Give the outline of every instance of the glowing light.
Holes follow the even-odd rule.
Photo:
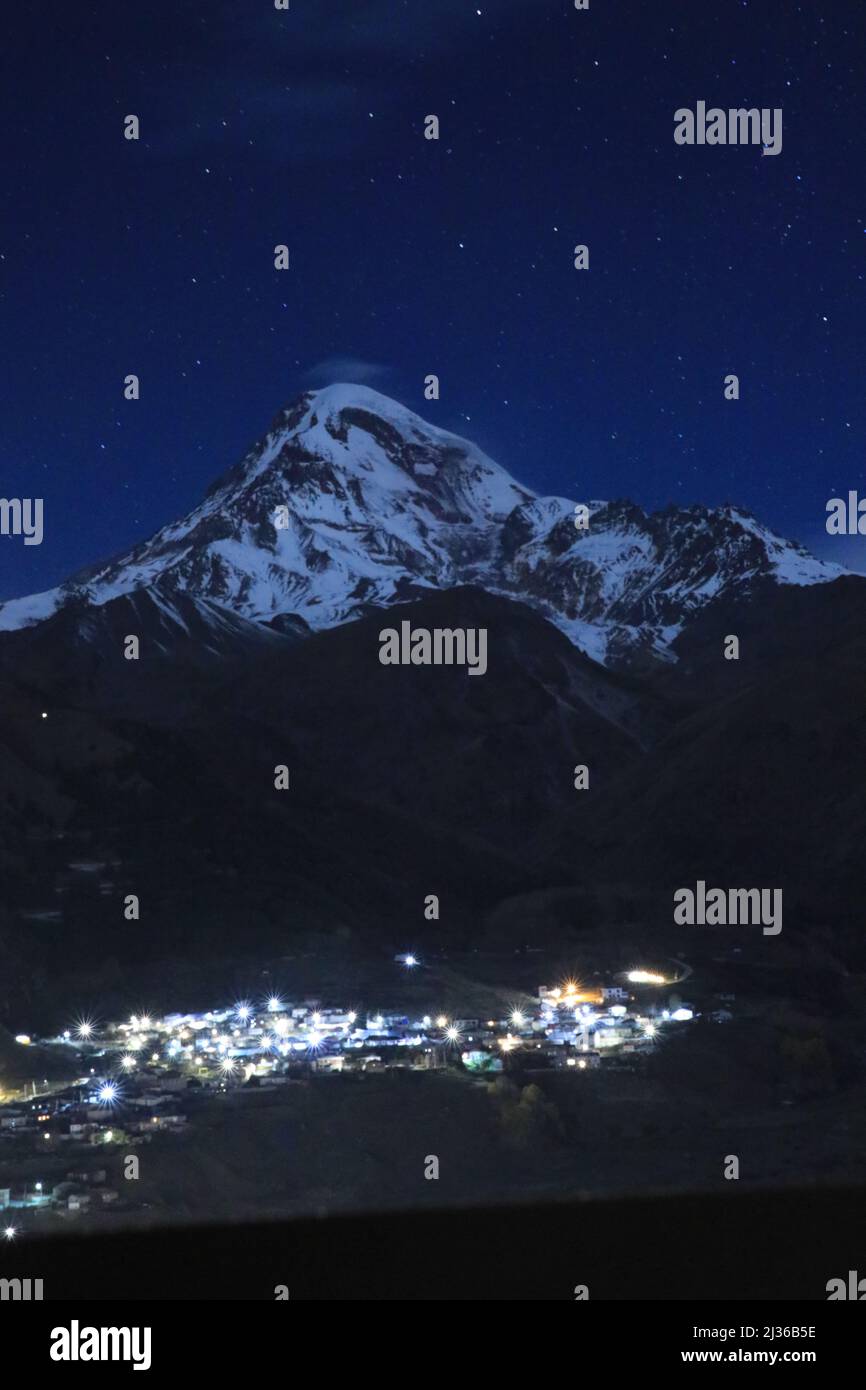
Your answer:
[[[119,1096],[119,1089],[115,1083],[111,1082],[105,1082],[100,1087],[98,1093],[98,1099],[101,1104],[109,1106],[115,1104]]]
[[[4,1228],[4,1238],[11,1241],[17,1234],[17,1228],[13,1226],[8,1226]]]
[[[349,1024],[354,1024],[357,1019],[357,1013],[353,1011],[347,1015]]]
[[[456,1043],[460,1037],[460,1031],[454,1024],[446,1028],[445,1033],[446,1038],[452,1043]]]
[[[223,1059],[220,1064],[220,1068],[224,1075],[229,1075],[233,1073],[236,1065],[233,1059],[227,1057]]]
[[[238,1018],[245,1022],[250,1017],[251,1009],[249,1004],[245,1001],[240,1001],[235,1007],[235,1012]]]
[[[511,1022],[517,1027],[522,1027],[525,1022],[525,1018],[523,1014],[520,1010],[515,1009],[511,1015]]]
[[[651,1037],[655,1035],[657,1031],[656,1027],[653,1023],[649,1023],[645,1026],[645,1030],[646,1035]]]
[[[21,1045],[26,1046],[31,1045],[31,1037],[26,1034],[20,1034],[15,1036],[15,1042]]]
[[[418,963],[417,958],[411,954],[406,954],[403,959],[405,965],[409,968],[415,967]]]
[[[78,1036],[82,1039],[88,1039],[92,1036],[93,1030],[93,1025],[88,1019],[81,1019],[77,1025],[76,1030]]]
[[[666,984],[666,980],[664,976],[643,970],[635,970],[630,972],[627,976],[628,981],[632,983],[638,983],[660,985]]]
[[[443,1015],[439,1015],[436,1019],[436,1024],[437,1028],[445,1028],[448,1023],[447,1017]]]
[[[283,1006],[282,1000],[278,996],[273,996],[269,999],[267,1007],[269,1012],[275,1012],[280,1010]]]
[[[693,1011],[685,1008],[680,1008],[671,1013],[671,1018],[675,1021],[688,1021],[694,1018]]]
[[[121,1065],[124,1069],[128,1070],[132,1068],[136,1065],[136,1060],[132,1055],[126,1054],[121,1059]]]

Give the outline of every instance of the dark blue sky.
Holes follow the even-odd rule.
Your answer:
[[[51,0],[7,17],[0,117],[4,174],[0,234],[0,325],[6,350],[0,377],[0,495],[45,498],[45,541],[39,548],[0,538],[0,598],[47,587],[190,509],[214,477],[237,460],[294,393],[330,379],[361,379],[476,441],[531,487],[581,498],[629,496],[646,506],[734,500],[827,556],[866,569],[866,541],[831,540],[823,531],[826,499],[866,485],[864,380],[866,7],[857,0],[797,4],[790,0],[592,0],[588,13],[563,0],[298,0],[284,13],[269,0],[150,0],[147,5]],[[772,159],[753,147],[679,147],[673,142],[674,109],[696,104],[783,108],[783,152]],[[121,383],[129,371],[141,376],[142,400],[124,402]],[[423,402],[423,377],[441,375],[442,401]],[[740,375],[742,400],[723,401],[725,373]],[[141,117],[141,142],[123,140],[123,116]],[[273,246],[288,243],[293,268],[274,271]],[[590,245],[590,272],[573,270],[575,243]],[[422,138],[428,112],[441,118],[439,143]]]

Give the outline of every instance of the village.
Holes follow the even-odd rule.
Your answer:
[[[322,1075],[363,1076],[391,1070],[414,1071],[458,1070],[481,1079],[509,1072],[534,1073],[552,1069],[574,1074],[606,1067],[635,1069],[667,1030],[690,1024],[696,1011],[664,993],[670,982],[661,974],[637,969],[617,981],[588,988],[571,979],[524,996],[504,1016],[484,1018],[383,1011],[363,1014],[308,998],[297,1002],[273,996],[256,1005],[244,1000],[220,1009],[155,1017],[144,1014],[101,1026],[85,1017],[59,1035],[40,1039],[19,1033],[17,1046],[68,1060],[67,1080],[57,1083],[32,1081],[15,1093],[0,1093],[0,1175],[0,1221],[7,1240],[21,1231],[18,1220],[48,1212],[65,1217],[131,1209],[133,1184],[110,1185],[107,1159],[122,1157],[124,1176],[135,1176],[136,1150],[156,1140],[184,1135],[203,1101],[302,1084]],[[395,958],[406,971],[414,971],[420,962],[411,954]],[[711,1015],[720,1024],[732,1016],[725,1007]]]

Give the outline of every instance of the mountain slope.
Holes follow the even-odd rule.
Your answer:
[[[503,896],[540,889],[549,876],[569,882],[576,866],[551,861],[548,846],[564,808],[578,796],[572,785],[575,762],[590,761],[598,788],[641,757],[642,695],[632,680],[597,667],[531,608],[476,590],[456,588],[395,609],[392,621],[487,627],[489,666],[483,681],[456,667],[384,667],[379,661],[379,614],[301,639],[243,640],[230,657],[192,668],[188,637],[177,624],[170,631],[187,698],[166,687],[169,656],[144,654],[138,662],[124,662],[111,635],[98,663],[67,612],[20,636],[29,638],[28,669],[0,689],[6,716],[0,732],[0,865],[14,928],[8,936],[28,969],[50,957],[53,988],[80,969],[107,972],[180,956],[212,962],[321,946],[338,930],[370,952],[411,943],[469,940],[480,917]],[[123,899],[131,891],[142,897],[142,929],[124,923]],[[98,610],[121,628],[130,612],[125,598]],[[441,898],[441,921],[426,924],[422,908],[428,893]],[[291,773],[287,792],[274,788],[274,769],[284,763]],[[78,707],[63,702],[67,685]]]
[[[71,603],[101,605],[138,590],[153,588],[164,605],[180,594],[209,602],[257,623],[295,613],[313,629],[331,628],[380,607],[417,598],[427,592],[468,584],[531,603],[596,660],[619,666],[647,657],[673,659],[672,644],[698,613],[721,598],[757,596],[769,586],[808,586],[831,581],[845,572],[776,535],[738,507],[670,507],[651,515],[629,501],[591,502],[588,529],[575,529],[575,502],[557,497],[538,498],[469,442],[429,424],[399,404],[366,387],[339,384],[299,396],[241,462],[215,482],[200,506],[114,560],[92,566],[55,590],[0,605],[0,631],[37,624]]]
[[[367,951],[474,942],[488,914],[513,904],[509,942],[565,938],[589,921],[623,925],[623,904],[651,924],[670,925],[672,889],[696,881],[784,887],[786,941],[804,933],[860,960],[856,851],[866,829],[865,750],[856,715],[864,696],[866,587],[852,579],[831,585],[779,588],[768,606],[740,605],[716,616],[726,630],[742,626],[741,661],[725,662],[714,626],[650,678],[605,669],[588,658],[531,607],[477,589],[455,588],[296,640],[236,617],[224,628],[225,645],[207,659],[197,627],[223,618],[204,601],[175,595],[181,624],[141,591],[94,609],[67,607],[42,625],[0,638],[0,658],[14,645],[15,657],[0,674],[0,864],[11,922],[5,936],[26,972],[49,957],[55,984],[87,963],[109,972],[179,956],[210,962],[286,950],[318,950],[339,929]],[[425,627],[486,627],[489,669],[481,681],[457,667],[385,667],[378,660],[380,628],[406,620]],[[119,645],[132,619],[143,627],[142,658],[125,663]],[[126,929],[121,906],[128,891],[143,898],[143,929]],[[430,892],[440,897],[442,920],[427,925],[421,908]],[[590,790],[575,790],[572,771],[579,762],[590,767]],[[290,768],[289,791],[274,788],[274,768]]]
[[[134,590],[96,606],[77,596],[40,623],[0,635],[0,673],[41,692],[43,698],[69,705],[169,721],[192,704],[201,690],[207,688],[213,668],[255,659],[264,648],[291,646],[310,632],[299,618],[276,619],[273,626],[251,621],[214,602],[179,592],[164,597],[159,583],[148,588]],[[138,659],[126,659],[127,639],[133,635],[139,641]]]
[[[276,418],[269,432],[237,467],[215,482],[198,509],[116,560],[85,570],[58,591],[2,606],[0,625],[10,627],[44,616],[76,594],[96,603],[159,581],[165,592],[174,589],[214,600],[249,618],[265,619],[284,612],[300,612],[313,627],[327,627],[359,615],[365,607],[458,582],[466,549],[474,555],[490,524],[503,521],[518,503],[532,496],[470,443],[426,424],[415,415],[368,388],[336,386],[304,395]],[[281,526],[277,508],[288,507],[287,525]]]

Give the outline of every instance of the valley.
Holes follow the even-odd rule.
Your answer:
[[[820,1149],[831,1173],[847,1152],[840,1116],[863,1082],[862,981],[866,952],[859,909],[858,854],[866,836],[866,752],[860,716],[866,694],[866,581],[815,561],[735,509],[675,509],[651,519],[629,503],[591,503],[588,529],[576,533],[570,501],[532,498],[475,449],[361,388],[335,388],[293,405],[240,467],[218,481],[196,515],[54,592],[0,609],[0,874],[0,1028],[46,1035],[68,1026],[71,1011],[103,1020],[142,1010],[207,1008],[214,998],[288,988],[351,1006],[374,997],[400,1006],[382,980],[395,954],[410,949],[436,969],[442,1008],[495,1012],[504,995],[534,995],[540,970],[581,975],[685,960],[689,1001],[701,1015],[686,1053],[675,1044],[640,1062],[647,1090],[625,1102],[633,1081],[618,1073],[593,1103],[594,1134],[622,1112],[631,1142],[607,1148],[568,1183],[664,1181],[670,1150],[651,1135],[758,1126],[764,1172],[812,1173]],[[784,932],[676,920],[672,894],[687,883],[771,885],[784,901]],[[483,679],[468,680],[465,665],[381,664],[381,633],[485,633]],[[831,1128],[796,1158],[772,1147],[806,1104],[834,1112]],[[564,1182],[575,1152],[545,1148],[531,1190]],[[703,1172],[692,1137],[671,1180]],[[269,518],[290,485],[289,525],[271,531]],[[740,660],[723,661],[723,638],[740,635]],[[435,1111],[439,1075],[416,1083]],[[311,1077],[311,1091],[343,1082]],[[14,1079],[0,1057],[0,1087]]]

